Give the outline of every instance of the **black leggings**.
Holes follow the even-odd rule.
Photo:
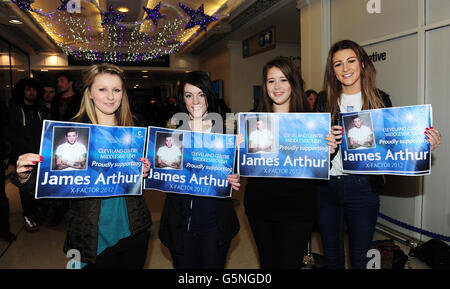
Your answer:
[[[145,263],[150,235],[150,231],[146,231],[120,240],[115,246],[108,248],[96,257],[96,264],[88,264],[82,269],[143,269]]]
[[[292,221],[288,223],[284,222],[270,221],[259,219],[260,218],[249,217],[249,223],[258,249],[260,264],[262,269],[298,269],[302,266],[303,257],[306,253],[308,243],[311,239],[311,235],[313,226],[313,220],[309,221]]]

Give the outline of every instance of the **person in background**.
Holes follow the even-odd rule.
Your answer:
[[[44,119],[51,120],[51,107],[52,101],[56,94],[56,85],[53,83],[49,82],[45,82],[43,85],[43,93],[41,105],[41,110],[43,118]]]
[[[315,90],[310,89],[305,92],[307,103],[307,109],[309,112],[313,112],[314,110],[314,109],[318,94]]]
[[[73,199],[70,209],[66,215],[67,219],[67,230],[64,248],[65,253],[72,249],[78,250],[81,255],[81,265],[83,269],[140,269],[144,267],[150,234],[151,216],[143,196],[121,196],[108,198],[87,198]],[[92,65],[86,72],[84,76],[84,91],[81,106],[73,121],[108,126],[130,126],[134,124],[125,89],[125,78],[122,70],[114,65],[105,63]],[[36,164],[44,160],[38,154],[28,153],[18,157],[16,170],[12,177],[12,181],[20,187],[27,188],[34,188],[36,183]],[[147,159],[139,159],[143,164],[143,177],[147,176],[149,169],[149,163]]]
[[[9,161],[12,164],[16,164],[18,157],[26,152],[39,153],[42,125],[42,115],[40,111],[40,99],[42,95],[42,88],[39,82],[32,78],[23,78],[15,85],[14,90],[13,97],[10,102],[9,107],[9,123],[6,132],[7,139],[10,143],[11,149],[11,153]],[[39,203],[34,197],[34,188],[27,188],[19,187],[19,192],[23,213],[25,228],[26,232],[35,232],[39,231],[39,223],[37,219]]]
[[[325,267],[331,269],[345,269],[344,230],[347,224],[350,264],[352,269],[365,269],[368,261],[366,254],[371,247],[380,205],[378,192],[383,182],[381,175],[344,174],[341,153],[338,146],[336,154],[332,155],[330,179],[317,186],[317,207],[319,228],[325,256]],[[391,107],[392,104],[388,95],[376,87],[376,70],[365,50],[356,42],[349,40],[344,40],[334,43],[328,52],[324,81],[324,92],[318,100],[316,108],[318,112],[331,112],[332,124],[332,131],[337,132],[342,135],[343,127],[339,125],[339,112],[357,112],[363,110]],[[436,149],[441,143],[441,134],[436,128],[427,128],[425,134],[432,150]]]
[[[63,72],[57,75],[57,81],[58,93],[53,99],[51,105],[51,114],[52,120],[64,121],[68,121],[79,111],[81,100],[81,96],[74,88],[74,79],[72,75],[68,72]]]

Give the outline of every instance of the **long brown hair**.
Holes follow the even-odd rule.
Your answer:
[[[258,112],[273,112],[273,102],[270,98],[267,91],[267,84],[266,86],[268,70],[274,67],[279,68],[288,81],[291,87],[291,94],[289,102],[289,112],[302,112],[306,111],[306,97],[304,93],[304,82],[298,69],[290,59],[286,57],[278,57],[268,62],[264,65],[263,70],[262,76],[263,80],[262,99],[259,103]]]
[[[340,50],[349,49],[353,50],[359,60],[361,73],[360,75],[363,110],[380,108],[384,106],[382,99],[376,87],[376,70],[371,60],[363,48],[352,40],[343,40],[338,42],[337,42],[330,48],[327,59],[324,81],[324,90],[327,91],[327,112],[330,112],[333,121],[337,113],[342,92],[342,85],[335,75],[333,64],[333,55]]]
[[[115,65],[107,63],[95,64],[89,67],[84,74],[83,81],[83,95],[79,112],[72,118],[76,121],[82,121],[86,116],[90,120],[92,124],[98,124],[98,122],[93,101],[91,98],[91,94],[90,90],[96,76],[100,74],[110,74],[119,76],[122,82],[122,90],[123,92],[121,104],[115,113],[118,126],[131,126],[134,124],[132,114],[130,109],[129,102],[125,87],[125,77],[122,69]]]

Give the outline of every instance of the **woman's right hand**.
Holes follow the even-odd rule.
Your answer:
[[[36,167],[37,163],[38,163],[43,161],[43,157],[37,154],[29,153],[19,156],[19,157],[16,163],[16,172],[18,176],[18,178],[21,183],[25,183],[29,178],[33,169]]]

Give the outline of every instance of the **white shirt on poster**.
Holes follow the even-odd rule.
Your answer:
[[[62,160],[66,162],[70,162],[72,163],[79,162],[84,158],[87,153],[86,147],[82,144],[78,142],[71,144],[67,142],[65,142],[65,143],[58,146],[56,150],[55,155]],[[75,168],[67,167],[69,168],[62,169],[65,170],[78,170]]]
[[[158,148],[157,155],[158,159],[168,164],[171,164],[181,159],[181,152],[179,148],[175,146],[169,147],[165,146]],[[167,168],[172,168],[170,167],[164,167]]]
[[[265,148],[267,149],[260,149],[256,151],[256,153],[265,152],[270,152],[274,149],[272,148],[273,144],[273,134],[269,131],[266,129],[262,129],[264,130],[256,130],[250,133],[249,138],[249,142],[259,147]]]
[[[340,99],[339,106],[341,112],[356,112],[361,111],[362,107],[362,95],[360,91],[359,93],[350,95],[342,94]],[[342,159],[341,150],[339,149],[337,154],[332,161],[332,166],[330,171],[330,175],[335,176],[344,175]]]

